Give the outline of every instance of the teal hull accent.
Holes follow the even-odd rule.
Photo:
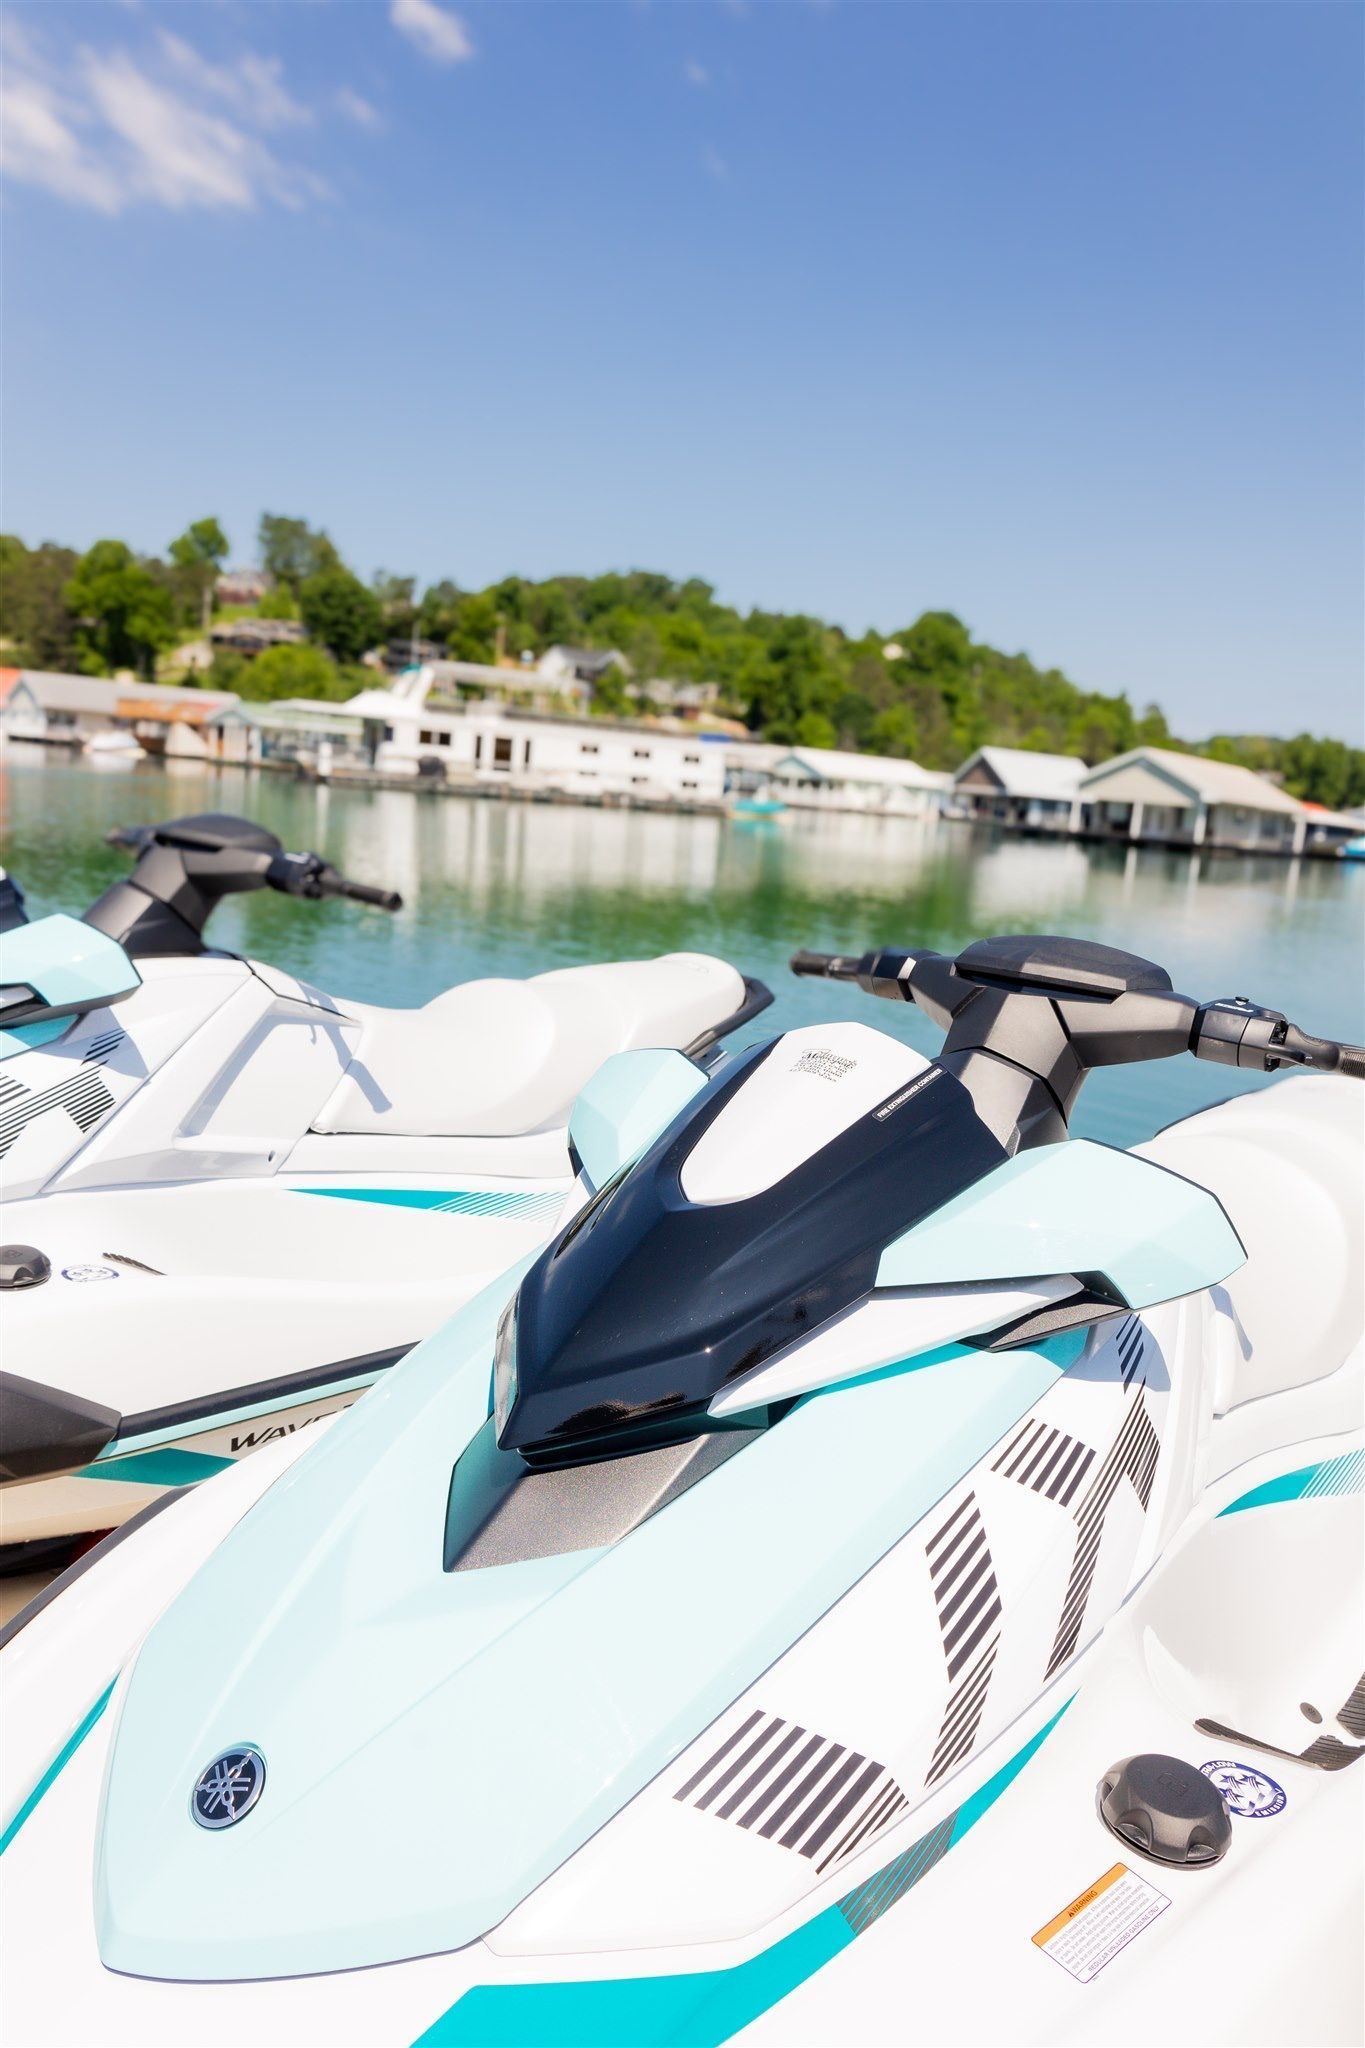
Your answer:
[[[76,1020],[71,1016],[42,1019],[9,1031],[0,1031],[0,1059],[43,1046],[61,1037]]]
[[[162,1487],[174,1487],[195,1484],[225,1469],[235,1461],[230,1458],[175,1448],[164,1448],[102,1458],[73,1476],[89,1480],[117,1481]]]
[[[809,1979],[903,1896],[977,1823],[1025,1767],[1066,1711],[1069,1700],[1008,1762],[938,1826],[845,1897],[749,1960],[728,1970],[654,1977],[478,1987],[466,1993],[417,2039],[412,2048],[570,2048],[716,2048]]]
[[[1255,1487],[1222,1509],[1219,1517],[1267,1505],[1306,1498],[1355,1494],[1365,1490],[1365,1450],[1358,1450],[1327,1461],[1314,1464],[1280,1475]]]
[[[304,1195],[444,1213],[494,1217],[551,1215],[563,1204],[565,1190],[477,1190],[328,1187],[311,1187],[292,1190]]]
[[[0,1836],[0,1856],[5,1852],[47,1792],[76,1753],[107,1707],[113,1688],[112,1680],[43,1774]]]

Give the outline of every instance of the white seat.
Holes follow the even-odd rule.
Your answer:
[[[738,1010],[744,999],[743,978],[728,964],[703,954],[677,953],[646,961],[609,963],[551,971],[527,980],[485,979],[452,988],[418,1010],[402,1011],[347,1004],[347,1012],[364,1025],[358,1048],[312,1128],[321,1133],[456,1136],[519,1135],[564,1124],[576,1093],[613,1052],[640,1047],[682,1047]]]
[[[1356,1080],[1310,1074],[1279,1079],[1270,1087],[1184,1119],[1135,1151],[1209,1189],[1218,1197],[1247,1249],[1247,1262],[1225,1284],[1251,1348],[1237,1370],[1230,1406],[1305,1384],[1334,1372],[1360,1338],[1362,1316],[1361,1242],[1365,1235],[1364,1148],[1365,1092]]]

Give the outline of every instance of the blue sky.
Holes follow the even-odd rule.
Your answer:
[[[131,0],[7,8],[4,523],[30,540],[118,535],[157,551],[191,518],[216,512],[246,560],[262,507],[325,523],[353,565],[460,581],[640,565],[709,578],[723,598],[893,630],[928,606],[956,609],[980,636],[1063,667],[1082,685],[1161,700],[1178,731],[1315,729],[1362,738],[1362,22],[1360,8],[1305,0],[1148,4],[809,4],[804,0],[445,5],[442,0]]]

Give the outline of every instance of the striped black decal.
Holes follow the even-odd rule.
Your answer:
[[[1026,1422],[991,1469],[1068,1508],[1094,1461],[1096,1452],[1065,1432],[1034,1420]]]
[[[951,1689],[925,1782],[935,1783],[970,1754],[980,1727],[998,1647],[1002,1610],[991,1556],[976,1496],[969,1492],[925,1547],[942,1634]]]
[[[68,1077],[41,1090],[33,1090],[11,1077],[0,1078],[0,1158],[4,1157],[25,1128],[35,1119],[55,1107],[67,1111],[82,1132],[87,1134],[104,1115],[115,1106],[114,1098],[101,1077],[100,1068],[125,1035],[117,1026],[92,1040],[81,1063]]]
[[[1127,1318],[1116,1332],[1124,1389],[1131,1386],[1141,1364],[1144,1350],[1144,1332],[1142,1324],[1135,1318]]]
[[[950,1696],[925,1784],[932,1784],[944,1776],[970,1754],[979,1730],[999,1642],[998,1632],[987,1643],[982,1653]]]
[[[980,1512],[974,1493],[968,1493],[926,1547],[950,1680],[955,1681],[963,1667],[997,1625],[1002,1613],[996,1578]]]
[[[1108,1509],[1123,1476],[1129,1477],[1145,1514],[1161,1446],[1145,1408],[1145,1385],[1140,1385],[1122,1426],[1095,1479],[1076,1511],[1077,1539],[1069,1583],[1046,1676],[1049,1680],[1076,1649],[1093,1580]]]
[[[754,1710],[673,1794],[675,1799],[812,1859],[820,1873],[844,1860],[908,1809],[908,1802],[892,1775],[878,1762],[799,1725]]]
[[[1353,1689],[1347,1700],[1338,1711],[1337,1718],[1353,1737],[1365,1743],[1365,1675],[1363,1675]]]

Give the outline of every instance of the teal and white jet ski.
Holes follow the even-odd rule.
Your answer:
[[[497,1274],[549,1236],[574,1180],[566,1124],[572,1099],[604,1058],[627,1047],[704,1047],[761,1008],[768,995],[721,961],[691,953],[460,984],[413,1011],[337,999],[267,965],[209,949],[204,926],[223,895],[267,887],[304,899],[347,897],[394,910],[398,896],[346,880],[315,854],[288,854],[273,835],[242,819],[207,814],[115,836],[137,851],[136,866],[81,919],[17,920],[0,935],[0,1279],[5,1369],[0,1378],[0,1567],[23,1571],[77,1537],[115,1526],[159,1495],[339,1408]]]
[[[702,1070],[679,1052],[627,1052],[604,1065],[574,1108],[578,1208],[547,1249],[473,1300],[357,1405],[127,1524],[15,1622],[0,1653],[0,1933],[7,2038],[27,2044],[552,2044],[950,2042],[1358,2041],[1365,1682],[1361,1677],[1361,1057],[1247,1003],[1188,1001],[1151,962],[1071,940],[976,943],[954,960],[907,952],[798,962],[923,1006],[947,1034],[933,1062],[860,1022],[798,1029]],[[1180,1052],[1259,1070],[1323,1068],[1189,1118],[1132,1153],[1067,1138],[1067,1115],[1090,1069]]]

